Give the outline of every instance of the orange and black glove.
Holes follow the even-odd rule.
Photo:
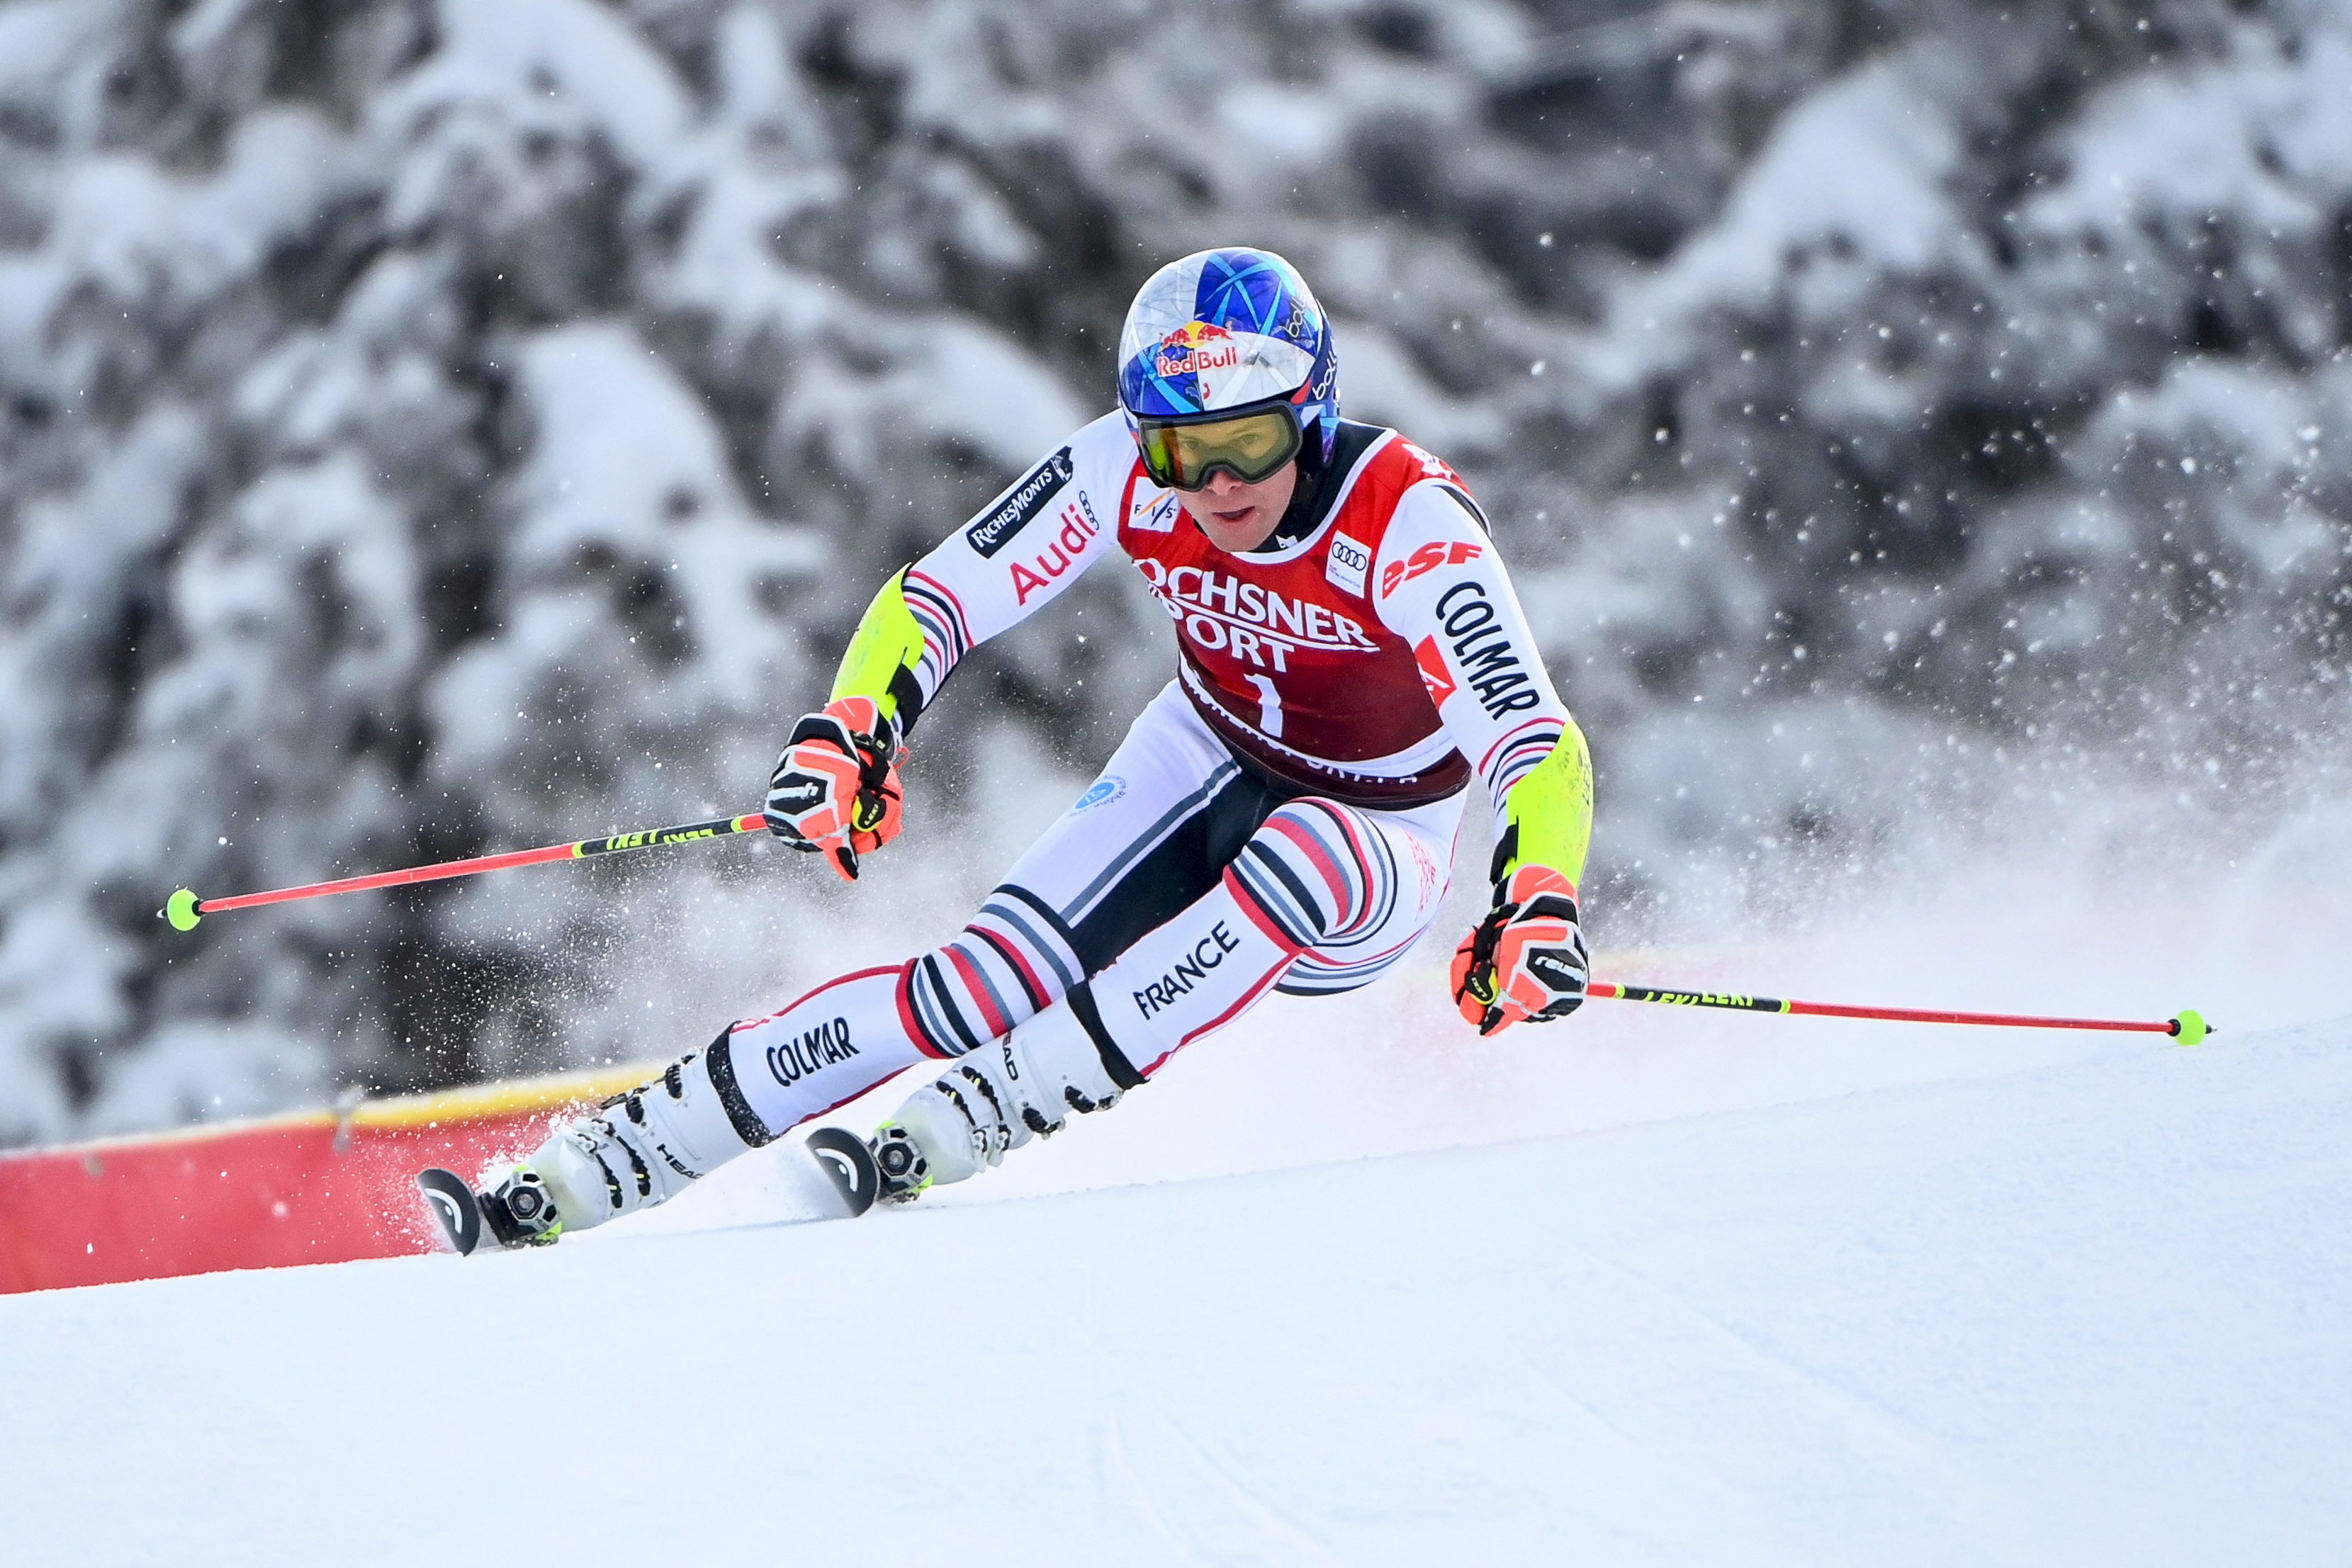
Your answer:
[[[1566,1016],[1581,1005],[1586,994],[1591,962],[1580,925],[1575,886],[1559,872],[1539,864],[1521,864],[1496,887],[1495,904],[1484,920],[1458,944],[1452,964],[1453,994],[1464,1017],[1488,1036],[1521,1020],[1538,1021]]]
[[[840,876],[854,881],[859,874],[859,859],[896,837],[901,823],[901,785],[896,764],[898,746],[894,728],[871,697],[848,695],[799,720],[772,776],[763,815],[771,831],[802,851],[823,853]]]

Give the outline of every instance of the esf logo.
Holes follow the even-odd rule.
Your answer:
[[[852,1043],[845,1017],[838,1018],[766,1051],[765,1058],[774,1078],[781,1084],[789,1085],[819,1070],[859,1054]]]
[[[1398,587],[1442,565],[1465,563],[1483,555],[1482,545],[1465,541],[1436,541],[1421,545],[1403,559],[1391,561],[1381,572],[1381,594],[1384,599],[1393,593]]]

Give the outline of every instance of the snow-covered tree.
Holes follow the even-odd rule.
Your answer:
[[[1297,260],[1337,316],[1350,412],[1396,422],[1463,467],[1487,499],[1602,771],[1596,916],[1622,923],[1701,897],[1768,898],[1804,870],[1870,873],[1919,831],[1922,800],[1974,823],[2088,768],[2209,804],[2267,799],[2337,752],[2352,549],[2352,17],[2320,1],[1684,0],[1634,6],[1529,0],[0,0],[0,1142],[274,1105],[352,1082],[386,1089],[673,1049],[982,887],[1067,773],[1100,758],[1167,664],[1165,634],[1114,569],[966,670],[919,736],[917,827],[855,902],[761,848],[281,907],[173,934],[153,913],[175,883],[217,894],[744,809],[873,586],[1111,396],[1110,350],[1128,294],[1158,262],[1213,243],[1267,244]]]

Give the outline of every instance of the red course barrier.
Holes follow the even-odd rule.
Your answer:
[[[425,1166],[444,1166],[467,1175],[537,1146],[554,1120],[647,1079],[648,1068],[628,1067],[362,1103],[344,1113],[324,1111],[0,1155],[0,1294],[240,1269],[291,1266],[428,1252],[441,1244],[413,1179]]]

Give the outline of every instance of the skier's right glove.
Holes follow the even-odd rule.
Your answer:
[[[772,776],[763,815],[771,831],[802,851],[824,853],[828,862],[845,880],[857,879],[860,858],[895,838],[901,822],[901,786],[896,764],[897,742],[894,728],[871,697],[841,697],[799,721]]]
[[[1576,1010],[1585,998],[1591,963],[1580,925],[1575,888],[1560,873],[1538,863],[1518,866],[1496,888],[1495,904],[1486,918],[1458,946],[1451,967],[1454,998],[1462,1015],[1485,1035],[1493,1035],[1517,1021],[1556,1019]]]

